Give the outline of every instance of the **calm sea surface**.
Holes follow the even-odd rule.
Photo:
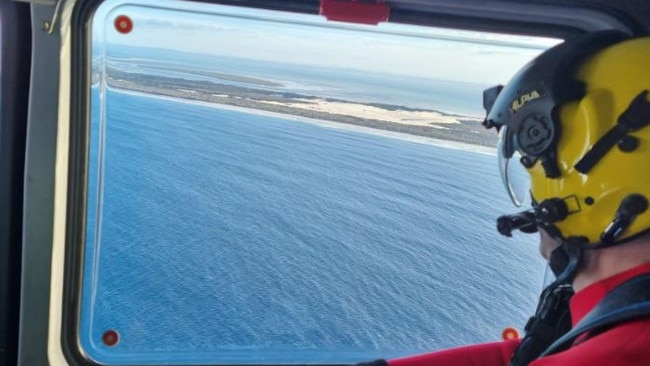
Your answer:
[[[532,236],[501,237],[494,228],[496,215],[514,212],[500,184],[495,156],[316,124],[300,120],[117,91],[103,95],[104,112],[95,90],[92,125],[90,193],[80,342],[90,357],[105,363],[160,363],[164,361],[238,363],[344,362],[409,355],[467,343],[498,340],[504,326],[522,327],[534,308],[545,271]],[[101,343],[102,335],[110,329],[119,333],[119,343],[111,348]]]

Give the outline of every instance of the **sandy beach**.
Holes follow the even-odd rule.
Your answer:
[[[261,100],[260,103],[279,105],[288,107],[333,114],[342,114],[356,117],[416,126],[429,126],[435,128],[442,129],[447,128],[443,124],[459,124],[460,121],[458,117],[447,115],[433,111],[390,110],[370,105],[336,101],[329,101],[325,99],[319,98],[317,99],[299,99],[295,102],[282,102]]]

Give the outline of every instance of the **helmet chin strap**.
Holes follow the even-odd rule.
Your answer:
[[[574,279],[578,268],[582,260],[584,249],[579,246],[566,243],[567,242],[562,242],[556,249],[552,251],[549,261],[549,265],[556,277],[556,282],[567,284],[571,283]]]

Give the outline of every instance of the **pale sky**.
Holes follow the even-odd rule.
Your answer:
[[[479,33],[388,24],[373,26],[328,22],[320,16],[249,9],[237,9],[233,7],[175,1],[136,1],[117,0],[105,2],[95,14],[93,42],[104,40],[106,45],[115,44],[137,45],[224,56],[266,60],[274,62],[287,62],[307,65],[372,70],[378,72],[489,84],[504,83],[523,65],[546,48],[559,41],[555,40],[499,35],[488,35]],[[134,27],[132,32],[126,35],[118,33],[113,26],[113,20],[121,14],[133,18]]]

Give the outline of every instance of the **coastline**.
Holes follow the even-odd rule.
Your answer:
[[[256,115],[276,117],[306,123],[317,125],[324,128],[339,129],[406,141],[414,143],[464,151],[468,151],[487,155],[496,156],[496,150],[495,146],[486,146],[422,136],[356,125],[347,124],[334,121],[305,117],[242,107],[215,103],[163,95],[154,95],[147,93],[130,90],[120,89],[115,89],[108,87],[115,92],[175,101],[182,101],[188,103],[193,103],[204,106],[229,110]]]
[[[280,115],[284,117],[296,117],[332,127],[340,124],[354,126],[358,129],[387,136],[398,133],[401,138],[417,142],[426,143],[429,139],[434,145],[452,146],[457,143],[459,148],[491,153],[496,145],[497,137],[493,131],[485,130],[478,118],[444,113],[439,111],[376,103],[363,103],[331,98],[326,98],[272,90],[267,90],[229,84],[217,83],[205,80],[189,80],[177,77],[158,76],[144,73],[127,72],[110,67],[107,71],[106,85],[111,88],[157,96],[176,98],[216,105],[235,107]],[[234,76],[229,79],[233,81]]]

